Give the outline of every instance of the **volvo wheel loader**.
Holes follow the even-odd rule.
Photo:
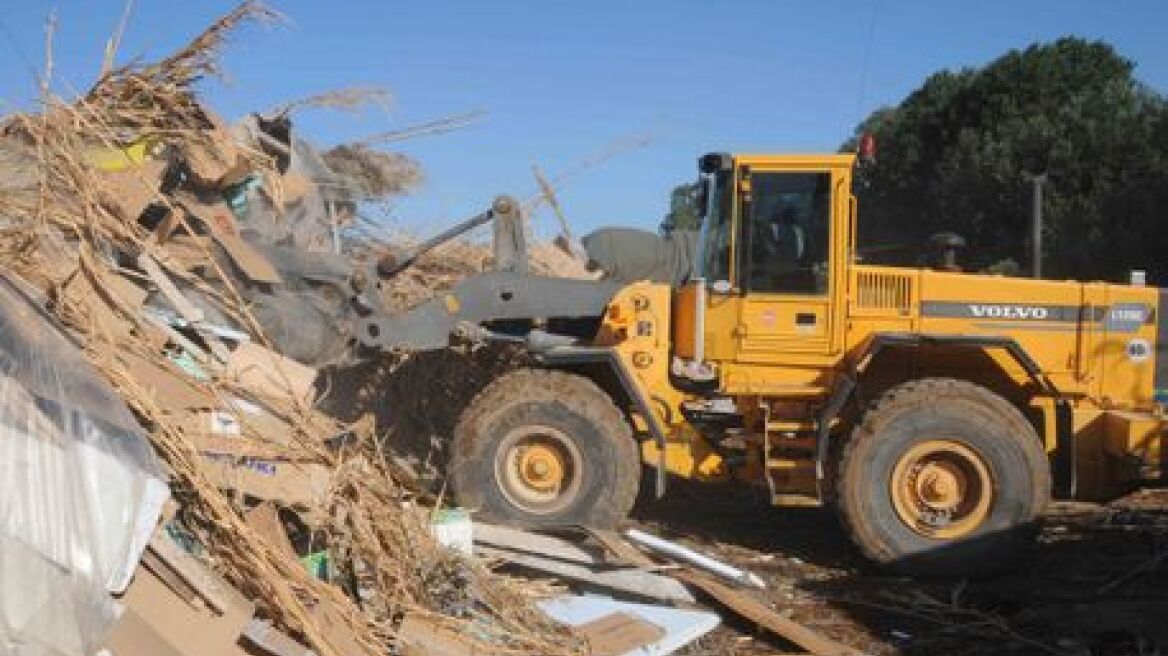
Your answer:
[[[403,317],[367,316],[355,329],[365,346],[394,349],[441,349],[457,331],[523,343],[539,366],[512,371],[493,381],[462,413],[452,444],[450,476],[459,501],[493,520],[529,525],[614,525],[632,508],[643,470],[662,495],[670,477],[757,485],[776,505],[833,506],[859,549],[871,560],[915,571],[968,572],[1002,564],[1027,540],[1049,499],[1103,499],[1164,476],[1164,413],[1155,391],[1168,385],[1166,292],[1142,286],[1014,278],[957,271],[951,257],[938,269],[870,266],[857,261],[857,203],[852,191],[854,155],[783,156],[710,154],[699,159],[703,225],[697,269],[683,285],[554,279],[527,274],[517,204],[504,196],[487,212],[433,241],[494,220],[498,269],[470,279]],[[381,266],[382,275],[392,275],[413,260],[410,256]]]

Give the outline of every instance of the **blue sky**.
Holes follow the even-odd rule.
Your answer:
[[[206,84],[205,98],[228,118],[329,89],[359,85],[385,86],[395,96],[393,107],[350,114],[314,110],[298,115],[301,134],[327,145],[479,108],[489,113],[474,127],[446,135],[401,142],[396,148],[417,158],[428,172],[426,185],[392,209],[391,224],[424,235],[484,207],[495,194],[506,191],[524,197],[534,193],[533,163],[554,177],[614,149],[618,154],[565,180],[560,199],[578,235],[600,225],[655,227],[666,210],[670,187],[694,177],[696,156],[710,150],[781,151],[834,150],[869,110],[898,101],[935,70],[983,64],[1009,49],[1070,34],[1105,39],[1137,64],[1136,75],[1161,93],[1168,90],[1168,3],[1162,0],[954,1],[841,0],[837,2],[660,0],[653,2],[454,1],[316,2],[288,0],[271,4],[289,18],[287,26],[245,29],[227,49],[228,82]],[[43,20],[55,8],[58,21],[54,61],[59,87],[85,88],[99,68],[103,44],[122,14],[122,1],[26,0],[0,14],[0,96],[9,108],[25,106],[37,93],[32,71],[43,64]],[[155,57],[174,49],[235,3],[214,1],[137,0],[120,55]],[[552,233],[554,220],[545,210],[535,221],[542,234]],[[649,144],[633,148],[628,145],[647,136]]]

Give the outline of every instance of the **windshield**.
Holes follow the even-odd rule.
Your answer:
[[[729,281],[731,235],[729,182],[730,184],[730,171],[721,171],[714,174],[707,174],[703,176],[709,182],[709,192],[701,234],[700,251],[701,255],[698,267],[698,275],[708,282]]]
[[[746,291],[788,294],[825,294],[827,289],[830,225],[830,173],[754,171],[751,177],[751,201],[743,208],[744,222],[740,236],[738,283]]]

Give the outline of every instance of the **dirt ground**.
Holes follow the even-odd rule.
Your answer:
[[[872,654],[909,655],[1054,654],[1104,656],[1168,654],[1168,491],[1148,489],[1109,504],[1056,504],[1044,520],[1041,538],[1029,552],[1021,553],[1005,574],[987,580],[913,579],[882,571],[865,562],[850,544],[831,512],[817,509],[776,509],[746,491],[675,486],[664,500],[639,504],[634,520],[669,537],[756,572],[768,581],[769,589],[761,594],[774,608],[832,638]],[[685,652],[688,656],[723,654],[748,656],[801,651],[724,614],[724,626]]]
[[[724,488],[673,482],[665,500],[642,499],[633,513],[633,523],[753,571],[766,579],[770,588],[760,593],[774,608],[836,640],[875,655],[988,655],[1053,654],[1081,656],[1168,656],[1168,489],[1146,490],[1108,504],[1056,504],[1045,518],[1040,539],[1000,576],[985,580],[912,579],[877,569],[859,556],[829,510],[769,508],[763,496],[742,487]],[[360,367],[332,381],[342,390],[357,381],[364,394],[340,393],[354,411],[374,410],[393,452],[410,452],[409,465],[441,480],[443,437],[450,434],[455,414],[448,409],[461,407],[499,371],[514,366],[515,354],[506,350],[474,349],[423,354],[393,365],[385,362]],[[724,626],[687,650],[687,656],[726,655],[750,656],[801,651],[722,612]]]

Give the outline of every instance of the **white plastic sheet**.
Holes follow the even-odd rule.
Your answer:
[[[80,350],[42,309],[40,300],[8,274],[0,274],[0,549],[0,655],[29,656],[49,655],[78,656],[93,654],[118,611],[109,593],[124,591],[160,514],[169,492],[149,442],[125,404],[85,360]]]

